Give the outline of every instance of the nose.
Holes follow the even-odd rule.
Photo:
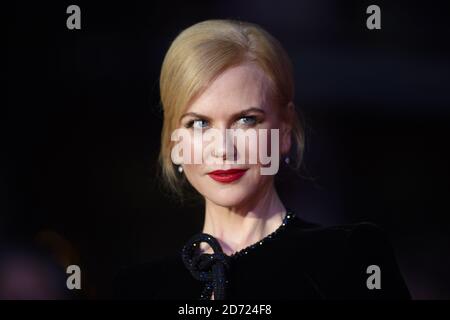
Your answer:
[[[236,156],[234,141],[233,135],[225,128],[218,130],[219,136],[215,140],[214,148],[212,154],[214,158],[225,160],[234,160]]]

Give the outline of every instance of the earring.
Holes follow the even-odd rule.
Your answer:
[[[288,155],[287,158],[286,156],[284,160],[287,166],[288,164],[289,166],[290,160],[289,156]]]
[[[180,166],[178,166],[178,171],[179,173],[183,173],[183,168],[180,164]]]

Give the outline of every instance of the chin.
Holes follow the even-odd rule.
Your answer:
[[[248,202],[252,199],[256,192],[255,188],[249,188],[249,186],[235,184],[237,185],[224,185],[213,187],[211,187],[202,195],[206,198],[217,205],[224,207],[239,207]]]

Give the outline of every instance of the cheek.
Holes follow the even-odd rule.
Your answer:
[[[255,166],[249,170],[249,174],[246,180],[245,181],[244,192],[252,194],[260,192],[262,190],[267,189],[265,188],[273,182],[274,175],[261,175],[261,172],[259,164],[258,166]]]
[[[172,161],[175,163],[181,163],[187,166],[193,164],[197,164],[201,163],[202,155],[202,139],[201,134],[191,131],[187,129],[182,128],[177,130],[184,132],[181,136],[173,145],[171,151],[173,154],[171,152]],[[181,161],[174,161],[174,157],[181,159]],[[190,170],[196,170],[194,169],[184,168]]]
[[[201,173],[201,165],[187,164],[186,163],[183,167],[183,172],[185,175],[187,179],[192,186],[196,186],[200,183],[202,178]]]
[[[269,127],[267,128],[262,128],[265,130],[257,129],[257,138],[256,143],[247,144],[246,152],[250,159],[258,159],[257,164],[262,166],[261,159],[262,158],[279,156],[280,144],[280,132],[278,128],[274,127]],[[254,162],[249,163],[254,165]]]

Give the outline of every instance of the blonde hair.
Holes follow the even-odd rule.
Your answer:
[[[180,180],[171,158],[171,150],[174,143],[170,140],[172,131],[177,128],[180,117],[189,104],[204,91],[214,79],[228,68],[246,62],[255,62],[271,80],[277,103],[280,107],[280,114],[291,124],[293,141],[296,148],[296,168],[300,166],[303,154],[304,144],[304,131],[295,109],[288,107],[294,98],[294,84],[292,66],[289,58],[279,42],[267,32],[257,25],[245,22],[229,20],[208,20],[196,24],[182,31],[172,43],[163,61],[160,79],[160,93],[164,116],[164,120],[161,138],[161,148],[159,158],[162,176],[170,189],[181,195]]]

